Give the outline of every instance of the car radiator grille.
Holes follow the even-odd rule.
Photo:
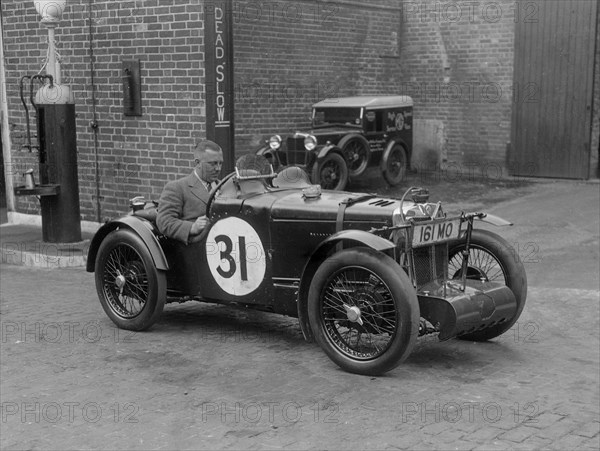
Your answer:
[[[448,243],[442,243],[436,245],[418,248],[413,249],[414,274],[418,288],[433,280],[447,278],[448,268]]]
[[[289,137],[286,142],[287,146],[287,165],[302,165],[306,164],[306,151],[304,147],[304,138],[297,138]]]

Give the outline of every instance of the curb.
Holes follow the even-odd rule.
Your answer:
[[[6,226],[17,225],[42,227],[42,220],[41,215],[21,213],[12,211],[8,211],[7,214],[8,218],[8,222],[0,226]],[[90,221],[81,221],[81,229],[82,233],[88,233],[93,234],[104,224]]]
[[[58,268],[78,268],[85,267],[87,260],[87,256],[93,235],[100,225],[94,224],[82,224],[82,241],[71,243],[51,243],[42,241],[42,230],[41,217],[34,215],[29,215],[9,212],[9,223],[0,225],[0,263],[12,265],[51,269]]]
[[[25,248],[25,243],[2,243],[0,250],[0,263],[5,264],[43,268],[61,268],[82,267],[86,267],[88,249],[91,241],[87,240],[79,243],[67,243],[63,244],[39,242],[27,243],[27,248]]]

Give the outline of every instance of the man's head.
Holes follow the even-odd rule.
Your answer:
[[[212,183],[219,178],[223,163],[223,153],[221,147],[217,144],[209,140],[205,140],[197,144],[194,150],[194,160],[198,174],[202,180]]]

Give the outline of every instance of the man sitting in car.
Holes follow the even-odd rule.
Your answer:
[[[206,207],[211,189],[215,186],[220,174],[223,163],[223,152],[220,146],[212,141],[207,140],[199,143],[194,150],[194,161],[195,167],[190,175],[168,183],[164,188],[159,201],[157,224],[159,231],[168,237],[175,239],[187,244],[197,240],[207,224]]]

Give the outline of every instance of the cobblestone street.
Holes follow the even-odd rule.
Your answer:
[[[264,313],[196,303],[167,306],[160,321],[146,333],[132,333],[116,329],[103,312],[97,299],[93,276],[81,268],[52,270],[1,265],[1,449],[309,449],[596,449],[600,448],[599,398],[598,184],[561,183],[536,185],[530,193],[499,204],[489,211],[515,221],[515,227],[499,232],[517,246],[527,271],[530,285],[526,308],[518,323],[505,335],[484,344],[455,340],[442,343],[433,338],[421,339],[408,360],[382,378],[347,374],[334,365],[317,345],[304,342],[295,319]]]
[[[293,1],[159,0],[0,0],[0,451],[282,450],[286,451],[473,450],[600,451],[600,0],[513,0],[445,2],[434,0],[297,0]]]

